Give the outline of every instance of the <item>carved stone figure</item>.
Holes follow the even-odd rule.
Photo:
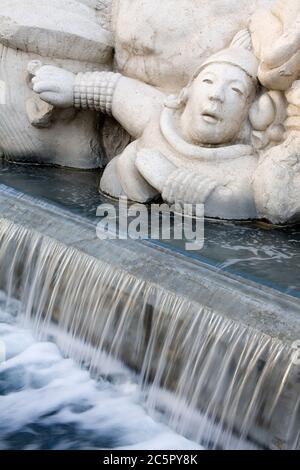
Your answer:
[[[127,130],[134,140],[125,150],[107,166],[101,182],[101,190],[116,198],[125,195],[134,201],[146,202],[161,194],[167,203],[204,203],[206,216],[230,219],[247,219],[256,217],[252,180],[257,164],[257,155],[251,143],[253,130],[265,130],[273,124],[276,115],[271,97],[265,94],[256,101],[258,60],[247,48],[249,36],[246,30],[238,35],[231,47],[212,56],[202,63],[187,86],[176,96],[169,97],[161,91],[142,82],[112,72],[92,73],[74,75],[52,67],[41,67],[33,80],[33,89],[42,99],[55,106],[68,108],[74,103],[76,108],[93,109],[112,115]]]

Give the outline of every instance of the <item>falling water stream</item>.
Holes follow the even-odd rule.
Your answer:
[[[19,298],[18,318],[22,318],[24,325],[31,325],[40,342],[53,336],[65,358],[72,358],[95,378],[110,376],[108,368],[100,370],[103,362],[119,360],[127,364],[136,375],[137,386],[144,398],[144,404],[150,416],[158,416],[177,433],[206,447],[219,448],[254,448],[269,447],[298,448],[300,444],[299,418],[300,401],[296,386],[297,372],[291,360],[291,351],[280,342],[207,309],[149,282],[142,280],[53,240],[2,219],[0,226],[0,286],[7,294],[9,299]]]

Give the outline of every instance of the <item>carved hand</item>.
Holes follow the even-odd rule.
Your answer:
[[[58,67],[52,66],[43,66],[33,71],[32,70],[31,64],[29,64],[28,68],[33,76],[32,81],[33,89],[40,97],[44,101],[56,107],[63,108],[68,108],[73,106],[73,93],[75,78],[75,74]]]
[[[217,182],[209,178],[204,177],[199,174],[195,174],[192,170],[178,169],[168,178],[163,190],[162,195],[164,200],[171,204],[175,203],[186,204],[203,204],[218,185]]]

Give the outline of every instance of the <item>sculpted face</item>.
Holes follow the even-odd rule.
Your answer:
[[[249,111],[249,106],[251,102],[251,98],[255,88],[253,83],[246,73],[236,66],[225,63],[214,63],[206,66],[200,73],[193,83],[189,90],[188,102],[181,118],[181,125],[183,134],[186,139],[194,143],[216,145],[228,143],[234,140],[238,135]]]

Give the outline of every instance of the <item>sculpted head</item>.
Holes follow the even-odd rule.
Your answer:
[[[189,86],[183,90],[182,97],[185,103],[185,107],[180,120],[182,132],[187,141],[202,145],[219,145],[235,141],[238,137],[245,122],[248,117],[250,107],[254,100],[257,86],[257,74],[258,64],[253,54],[246,49],[236,48],[231,48],[214,55],[201,66],[194,76]]]

